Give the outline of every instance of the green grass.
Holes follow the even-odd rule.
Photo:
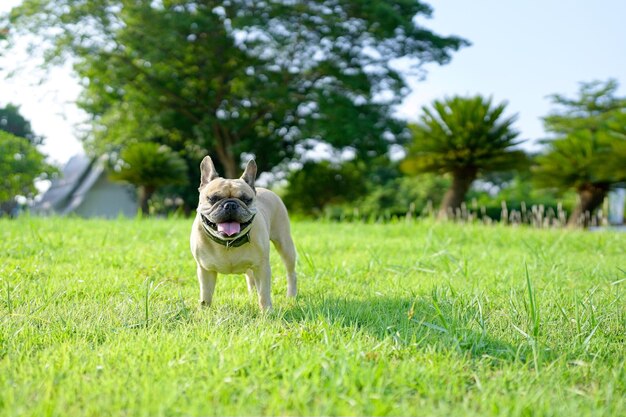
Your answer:
[[[255,299],[248,296],[243,276],[220,276],[212,309],[199,309],[195,265],[188,249],[189,220],[97,221],[25,218],[0,222],[0,415],[121,416],[268,415],[326,415],[611,416],[626,415],[626,271],[626,234],[422,223],[374,225],[295,222],[292,227],[299,254],[299,298],[295,301],[287,300],[284,273],[276,252],[272,252],[274,313],[260,314]]]

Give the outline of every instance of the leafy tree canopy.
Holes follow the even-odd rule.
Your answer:
[[[125,181],[139,187],[139,203],[143,213],[148,215],[148,200],[158,188],[166,185],[184,183],[187,177],[187,167],[185,161],[176,153],[166,146],[151,142],[139,142],[127,146],[121,151],[118,165],[110,177],[115,180]]]
[[[557,109],[544,118],[545,129],[554,134],[554,138],[542,141],[546,146],[546,152],[537,158],[537,165],[534,169],[536,183],[541,186],[554,187],[564,190],[584,187],[593,184],[608,186],[626,181],[626,98],[616,96],[618,85],[614,79],[603,82],[582,83],[577,98],[572,99],[556,94],[550,97]]]
[[[4,131],[0,130],[0,203],[5,203],[12,200],[15,196],[19,195],[27,197],[31,197],[37,192],[33,182],[39,177],[55,172],[55,169],[46,163],[44,155],[39,152],[34,145],[24,138],[15,136]]]
[[[23,117],[19,111],[19,107],[12,104],[8,104],[4,108],[0,108],[0,129],[16,136],[28,139],[33,145],[39,145],[43,142],[43,138],[35,134],[32,130],[30,122]]]
[[[611,185],[626,181],[626,155],[624,145],[626,141],[617,139],[608,131],[593,132],[589,130],[583,130],[570,133],[564,137],[548,141],[545,152],[536,158],[536,165],[533,169],[535,183],[541,187],[553,187],[562,191],[585,188],[592,183],[608,189]]]
[[[576,98],[569,98],[560,94],[555,94],[548,96],[556,109],[543,119],[545,129],[549,132],[554,133],[557,137],[586,130],[593,132],[611,130],[621,131],[622,135],[626,132],[626,127],[621,123],[626,109],[626,97],[617,97],[616,93],[619,86],[616,80],[611,79],[604,81],[582,82]]]
[[[521,143],[517,138],[519,133],[512,127],[518,116],[502,117],[507,104],[505,102],[493,107],[491,98],[487,99],[480,96],[469,98],[457,96],[443,101],[435,100],[432,105],[432,109],[423,106],[423,113],[418,123],[411,126],[414,138],[408,149],[408,156],[402,166],[406,172],[427,172],[450,173],[458,171],[490,172],[508,170],[525,162],[525,154],[515,147]]]
[[[440,36],[427,29],[415,19],[430,16],[432,9],[424,2],[402,0],[251,1],[246,0],[210,1],[174,0],[141,1],[124,0],[26,0],[12,11],[10,17],[15,28],[44,36],[48,60],[54,62],[73,56],[76,71],[85,86],[80,106],[93,115],[94,131],[87,141],[89,149],[108,150],[129,140],[156,140],[183,154],[191,168],[207,153],[214,154],[226,176],[236,176],[242,153],[253,153],[262,172],[293,156],[299,148],[315,141],[324,141],[337,148],[353,147],[359,158],[366,159],[385,152],[390,144],[399,140],[402,126],[390,116],[390,104],[397,103],[407,91],[403,77],[392,64],[395,58],[409,58],[417,66],[429,62],[444,64],[449,61],[452,53],[468,43],[461,38]]]
[[[112,175],[114,179],[126,181],[136,185],[144,185],[152,187],[157,187],[174,183],[185,181],[187,168],[183,159],[166,146],[153,143],[136,143],[128,146],[121,151],[119,165]]]

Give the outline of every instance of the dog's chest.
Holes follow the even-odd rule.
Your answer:
[[[235,248],[217,247],[213,245],[209,248],[205,248],[198,253],[197,259],[202,267],[207,270],[212,270],[222,274],[237,274],[244,273],[249,269],[254,269],[258,264],[259,256],[255,252],[251,245],[247,244]]]

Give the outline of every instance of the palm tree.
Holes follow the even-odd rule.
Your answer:
[[[151,142],[141,142],[129,145],[120,152],[120,157],[122,161],[121,167],[112,174],[112,179],[128,182],[138,187],[138,196],[140,209],[144,215],[149,214],[148,201],[158,188],[167,185],[184,183],[187,179],[187,166],[182,157],[168,147]]]
[[[533,169],[533,177],[536,184],[543,187],[552,187],[562,191],[574,188],[578,194],[578,203],[569,218],[568,223],[569,227],[588,226],[591,215],[602,204],[612,186],[626,182],[626,98],[615,97],[618,85],[615,80],[603,82],[582,83],[577,98],[570,99],[560,95],[551,95],[552,102],[562,108],[544,118],[545,129],[557,135],[554,139],[542,141],[546,144],[546,151],[537,157]]]
[[[515,140],[519,133],[512,126],[517,116],[503,117],[506,102],[493,107],[491,98],[486,99],[481,96],[467,98],[458,96],[441,101],[435,100],[431,109],[423,106],[423,114],[417,124],[412,125],[413,140],[408,150],[406,159],[402,162],[401,167],[405,172],[413,174],[431,172],[451,175],[452,183],[444,197],[439,210],[438,218],[446,218],[460,208],[471,185],[481,174],[489,172],[508,171],[527,166],[528,158],[522,150],[514,148],[522,142]]]
[[[533,168],[533,181],[540,187],[551,187],[563,191],[574,188],[578,194],[578,202],[571,214],[568,221],[569,227],[585,226],[589,225],[590,216],[603,202],[610,190],[611,185],[619,181],[617,170],[609,169],[615,156],[609,135],[604,132],[595,133],[588,131],[580,131],[558,139],[543,142],[548,146],[545,153],[536,157],[536,164]],[[622,159],[622,163],[626,164],[626,159]]]

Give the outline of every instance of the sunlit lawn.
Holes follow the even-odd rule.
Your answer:
[[[8,416],[31,415],[85,416],[306,415],[503,415],[626,416],[626,234],[603,232],[544,231],[519,228],[404,223],[377,225],[294,222],[293,231],[299,254],[300,295],[294,303],[285,298],[286,282],[277,254],[272,252],[274,312],[264,316],[247,292],[243,276],[222,276],[218,281],[214,307],[200,310],[194,263],[188,248],[189,219],[90,221],[75,219],[24,219],[0,221],[0,414]]]

